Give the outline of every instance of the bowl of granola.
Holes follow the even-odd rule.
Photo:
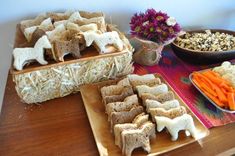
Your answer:
[[[199,30],[187,31],[185,34],[178,37],[176,39],[171,45],[172,48],[176,55],[182,59],[192,63],[204,63],[202,64],[218,62],[235,58],[235,33],[234,31],[215,29],[211,29],[209,30]]]

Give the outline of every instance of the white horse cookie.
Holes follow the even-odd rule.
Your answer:
[[[168,88],[166,84],[162,84],[158,85],[150,87],[146,85],[144,85],[136,86],[137,92],[138,90],[138,95],[141,97],[143,93],[150,93],[155,95],[159,95],[159,94],[168,92]]]
[[[98,25],[100,25],[100,29],[98,30],[102,30],[100,31],[105,32],[106,30],[105,24],[105,20],[103,16],[99,17],[85,18],[81,17],[80,13],[77,11],[73,13],[72,13],[70,17],[66,20],[61,20],[54,23],[55,26],[62,24],[64,24],[65,27],[69,22],[75,23],[81,25],[85,25],[89,24],[94,23]]]
[[[167,110],[178,107],[180,106],[179,101],[175,99],[173,100],[167,101],[163,103],[161,103],[155,100],[151,100],[147,99],[146,102],[146,109],[148,113],[149,111],[149,109],[154,108],[165,108],[163,109]]]
[[[158,78],[154,78],[156,77],[152,74],[148,74],[141,76],[134,74],[130,74],[132,75],[128,75],[128,77],[130,81],[132,86],[133,86],[134,90],[136,90],[136,87],[141,85],[145,85],[150,87],[155,86],[161,84],[161,80]]]
[[[90,44],[95,44],[97,47],[100,54],[108,53],[110,52],[108,48],[105,47],[108,45],[113,45],[119,51],[123,50],[123,43],[118,34],[116,31],[108,32],[107,32],[100,34],[96,32],[90,31],[82,33],[82,34],[84,37],[85,42],[86,40],[86,46],[88,47],[92,45]]]
[[[67,22],[66,29],[69,30],[73,30],[79,32],[94,31],[98,31],[98,27],[97,24],[93,23],[85,25],[80,26],[77,24],[70,22],[68,24]]]
[[[52,47],[46,35],[44,35],[38,40],[33,48],[30,47],[26,48],[15,48],[13,51],[14,62],[13,64],[16,70],[22,70],[24,65],[29,62],[29,61],[34,60],[38,61],[40,64],[44,65],[48,63],[44,58],[44,49],[51,49]]]
[[[114,31],[118,32],[119,35],[121,40],[122,40],[124,44],[124,48],[129,50],[130,51],[134,51],[134,49],[125,35],[125,34],[118,29],[117,29],[115,25],[109,24],[107,24],[107,31],[109,32]]]
[[[135,74],[131,74],[127,76],[130,81],[135,81],[136,80],[140,81],[145,80],[150,80],[155,79],[155,78],[154,74],[150,74],[140,75]]]
[[[85,16],[90,18],[85,18],[84,19],[85,15],[83,12],[84,17],[81,16],[79,12],[75,12],[72,17],[72,19],[74,22],[75,23],[79,25],[85,25],[93,23],[97,24],[98,28],[101,32],[106,32],[106,28],[105,19],[104,15],[99,13],[100,14],[95,14],[97,15],[93,14],[94,15],[90,14],[88,17],[88,14],[85,14],[87,15]]]
[[[155,118],[157,126],[157,131],[160,132],[166,127],[168,131],[171,135],[172,137],[172,141],[176,141],[178,138],[178,132],[181,130],[188,130],[193,137],[195,137],[196,133],[196,129],[194,124],[193,119],[189,114],[184,114],[181,116],[177,117],[173,119],[168,118],[166,117],[160,116],[156,116]]]

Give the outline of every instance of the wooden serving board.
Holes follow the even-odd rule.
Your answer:
[[[110,131],[110,125],[108,121],[104,106],[100,92],[101,86],[108,85],[115,83],[117,81],[108,81],[95,84],[85,85],[81,87],[81,92],[83,100],[89,120],[95,139],[97,147],[101,156],[112,155],[110,156],[122,155],[121,150],[118,146],[115,145],[114,141],[114,137]],[[209,135],[209,131],[200,121],[190,110],[187,106],[171,87],[169,85],[160,75],[156,75],[156,77],[160,77],[163,83],[167,84],[169,89],[173,91],[175,95],[175,98],[179,101],[181,105],[186,106],[188,114],[189,114],[193,117],[196,128],[196,138],[188,137],[185,135],[184,131],[180,131],[178,140],[174,142],[171,140],[171,136],[165,132],[156,133],[157,136],[155,140],[152,140],[151,145],[151,155],[155,155],[163,153],[186,145],[196,141]],[[147,155],[142,149],[138,149],[133,152],[133,155]]]

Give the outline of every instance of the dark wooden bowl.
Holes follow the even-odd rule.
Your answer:
[[[186,61],[191,63],[204,64],[215,63],[227,60],[230,60],[235,58],[235,50],[223,51],[198,51],[180,47],[181,46],[177,45],[175,41],[171,44],[171,46],[175,54],[180,58]],[[212,33],[213,32],[217,32],[230,34],[234,36],[235,36],[235,32],[233,31],[217,29],[210,29]],[[203,29],[201,30],[186,31],[189,33],[204,32],[205,32],[206,29]]]

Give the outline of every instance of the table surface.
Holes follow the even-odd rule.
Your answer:
[[[0,118],[0,155],[25,155],[23,156],[32,155],[57,155],[61,156],[74,155],[93,155],[91,156],[99,155],[93,135],[80,93],[67,96],[63,98],[56,99],[45,102],[41,105],[28,105],[21,102],[14,88],[11,75],[9,75],[7,81],[3,103],[2,112]],[[229,152],[235,152],[232,147],[235,147],[235,124],[230,124],[225,126],[210,129],[210,135],[199,141],[166,153],[168,155],[214,155],[228,151]]]

